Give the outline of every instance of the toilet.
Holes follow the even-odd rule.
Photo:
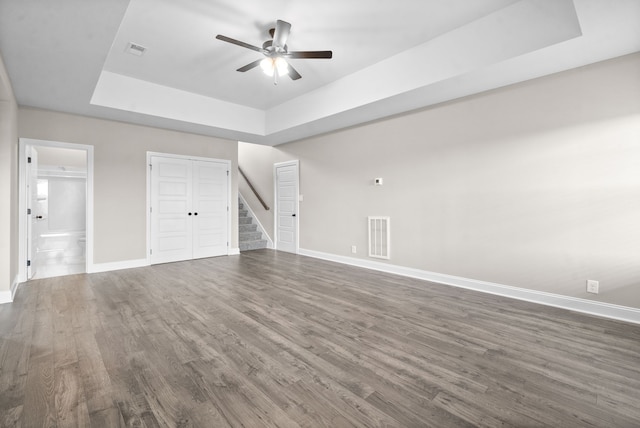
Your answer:
[[[80,237],[79,237],[77,241],[77,244],[81,250],[81,254],[83,257],[86,253],[85,254],[86,248],[86,237],[84,236]]]

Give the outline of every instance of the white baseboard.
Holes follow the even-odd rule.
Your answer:
[[[240,249],[238,248],[230,248],[228,252],[228,255],[240,255]]]
[[[14,300],[12,300],[11,291],[9,290],[3,290],[5,291],[0,291],[0,304],[9,303],[10,303]]]
[[[88,273],[95,273],[126,269],[142,267],[149,266],[149,261],[145,258],[146,259],[128,260],[115,262],[103,263],[94,263],[90,268]]]
[[[637,324],[640,324],[640,309],[577,298],[494,283],[411,268],[373,261],[303,249],[299,249],[298,254],[311,257],[340,263],[404,276],[478,291],[569,310]]]
[[[18,275],[16,275],[13,280],[10,286],[9,290],[0,291],[0,304],[9,303],[13,302],[15,294],[20,284],[18,281]]]
[[[18,289],[21,284],[21,283],[19,280],[19,275],[16,275],[11,285],[11,301],[13,301],[17,292]]]

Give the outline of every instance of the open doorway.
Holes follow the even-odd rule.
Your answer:
[[[91,228],[90,213],[92,165],[92,147],[81,145],[35,140],[21,139],[20,144],[21,170],[20,179],[20,198],[22,214],[20,218],[21,268],[20,275],[22,281],[87,272],[91,257],[90,244]]]

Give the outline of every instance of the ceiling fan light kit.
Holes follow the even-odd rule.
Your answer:
[[[264,73],[269,76],[273,76],[277,69],[278,76],[282,76],[288,72],[288,63],[282,57],[278,57],[272,58],[273,57],[268,57],[261,60],[260,65]]]
[[[293,80],[297,80],[302,77],[290,64],[286,59],[328,59],[332,58],[332,51],[289,51],[286,42],[290,33],[291,24],[281,20],[277,20],[276,27],[269,31],[273,40],[268,40],[263,43],[262,47],[258,47],[226,36],[220,35],[215,36],[217,39],[223,41],[262,53],[266,57],[261,60],[256,60],[236,70],[240,72],[245,72],[254,68],[259,65],[265,74],[269,76],[273,76],[275,86],[278,82],[278,78],[287,74]]]

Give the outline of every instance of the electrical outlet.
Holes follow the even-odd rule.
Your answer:
[[[593,280],[587,280],[587,292],[589,293],[598,294],[599,292],[599,281]]]
[[[351,248],[351,252],[354,254],[356,254],[357,250],[356,245],[352,245]]]

